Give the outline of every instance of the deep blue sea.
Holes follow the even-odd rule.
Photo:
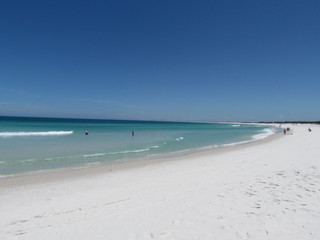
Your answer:
[[[133,161],[139,158],[175,152],[181,152],[192,149],[214,148],[241,143],[263,138],[276,131],[268,127],[243,124],[211,123],[193,123],[171,122],[100,120],[44,118],[0,117],[0,172],[2,176],[41,170],[84,166],[122,161]],[[84,134],[88,129],[88,135]]]

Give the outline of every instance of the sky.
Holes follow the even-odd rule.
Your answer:
[[[130,1],[122,0],[68,1],[0,0],[0,116],[26,116],[113,119],[184,121],[320,121],[320,0],[248,0],[244,1],[232,0],[193,0],[161,0]]]

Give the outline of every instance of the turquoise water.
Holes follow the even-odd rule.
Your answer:
[[[87,120],[73,119],[31,118],[0,117],[0,175],[5,175],[21,173],[39,170],[82,166],[120,161],[134,161],[134,159],[152,155],[176,152],[191,149],[207,147],[217,147],[245,142],[265,137],[274,131],[266,127],[241,124],[203,123],[150,122],[146,121]],[[87,129],[89,134],[85,135]],[[134,130],[134,136],[131,135]]]

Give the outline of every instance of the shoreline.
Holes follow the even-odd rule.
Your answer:
[[[230,239],[241,240],[246,239],[315,240],[320,238],[318,227],[320,223],[320,151],[318,144],[320,137],[320,126],[308,125],[283,125],[292,128],[292,135],[277,134],[274,138],[228,148],[209,154],[200,153],[146,164],[139,164],[134,167],[121,167],[107,171],[102,168],[96,168],[66,172],[38,175],[39,178],[22,177],[15,184],[12,182],[0,188],[0,213],[1,239],[65,240],[74,239],[83,240],[93,238],[98,240],[109,239],[128,239],[133,240],[150,239],[188,239],[193,240]],[[309,126],[313,132],[308,131]]]
[[[117,160],[112,162],[107,162],[82,166],[65,168],[47,169],[7,175],[2,175],[0,178],[0,189],[15,186],[20,186],[55,181],[60,181],[68,179],[77,178],[102,174],[112,171],[117,171],[125,169],[137,168],[146,166],[150,164],[155,164],[163,162],[178,161],[203,156],[213,156],[227,152],[255,146],[261,144],[280,138],[281,136],[280,132],[276,132],[262,139],[254,139],[242,142],[222,145],[218,147],[210,146],[184,150],[175,152],[156,154],[143,157]],[[263,124],[263,126],[272,126],[274,125],[269,125]]]
[[[185,156],[196,152],[207,151],[206,149],[224,148],[228,146],[241,145],[261,140],[273,134],[277,133],[277,128],[272,125],[266,125],[256,124],[260,131],[252,131],[251,136],[247,133],[247,135],[243,134],[242,138],[237,139],[229,137],[229,139],[222,140],[215,140],[216,136],[215,132],[211,135],[213,139],[209,141],[204,138],[204,142],[200,144],[196,142],[192,142],[192,138],[189,137],[185,146],[184,143],[177,145],[176,141],[180,141],[183,137],[176,138],[174,141],[169,139],[163,142],[156,142],[150,146],[149,140],[143,145],[134,147],[133,142],[128,143],[126,142],[123,146],[129,145],[128,151],[126,148],[118,151],[100,146],[105,139],[95,142],[92,139],[85,147],[87,153],[78,148],[88,143],[81,141],[71,144],[66,139],[67,146],[60,146],[60,149],[55,148],[55,152],[48,155],[47,159],[45,155],[36,155],[42,150],[41,146],[34,145],[33,148],[26,149],[25,155],[20,148],[21,154],[16,159],[12,158],[12,161],[5,158],[11,159],[11,156],[15,156],[9,151],[4,151],[3,159],[0,163],[1,170],[0,179],[9,178],[22,175],[29,175],[48,172],[68,169],[89,168],[95,165],[99,166],[123,164],[127,162],[149,160],[164,158],[172,158],[172,156]],[[61,134],[62,130],[54,131],[50,128],[50,130],[43,132],[3,132],[4,135],[11,136],[15,134],[22,135],[37,135],[57,133]],[[64,147],[66,149],[74,149],[71,151],[66,151],[60,155],[60,150]],[[230,123],[220,123],[227,124],[230,130],[235,126]],[[249,124],[234,123],[238,127]],[[170,144],[176,144],[176,147],[171,148]],[[48,143],[44,149],[49,148]],[[111,141],[108,137],[106,141]],[[218,132],[217,139],[220,137]],[[64,129],[63,133],[70,133],[66,132]],[[54,162],[57,157],[58,161]],[[7,144],[6,140],[3,144]],[[204,144],[212,144],[206,146]],[[159,148],[160,150],[154,148]]]

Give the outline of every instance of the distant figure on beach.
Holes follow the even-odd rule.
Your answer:
[[[312,131],[309,127],[308,131],[311,132]]]
[[[88,135],[89,133],[89,131],[87,129],[85,132],[85,135]]]
[[[134,130],[132,130],[132,137],[135,135]]]
[[[286,135],[287,130],[284,128],[283,131],[283,135]]]

